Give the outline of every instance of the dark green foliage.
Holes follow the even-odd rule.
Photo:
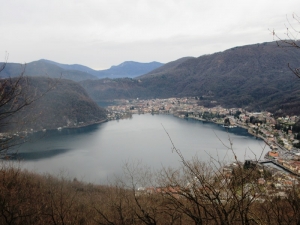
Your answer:
[[[295,146],[293,147],[300,148],[300,143],[296,143],[292,145]]]
[[[282,146],[284,146],[284,144],[282,140],[280,139],[277,141],[279,145],[280,144]]]
[[[239,118],[239,117],[241,113],[241,111],[237,110],[234,116],[235,118]]]
[[[251,116],[250,119],[250,123],[255,124],[261,123],[259,124],[265,123],[265,120],[261,120],[253,116]]]
[[[224,125],[230,126],[228,125],[230,125],[230,121],[229,118],[226,118],[224,121]]]
[[[293,132],[299,133],[297,134],[300,135],[300,121],[297,121],[296,124],[293,125]]]

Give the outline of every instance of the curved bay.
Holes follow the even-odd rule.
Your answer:
[[[172,150],[172,146],[168,136],[164,130],[164,126],[176,147],[180,150],[186,159],[190,159],[195,155],[202,160],[210,160],[211,158],[228,161],[233,160],[233,153],[223,145],[230,146],[230,140],[233,144],[233,149],[239,160],[260,157],[265,146],[264,142],[248,134],[247,130],[240,128],[229,129],[228,131],[219,125],[192,120],[185,120],[174,117],[171,115],[153,115],[147,114],[143,115],[135,115],[130,119],[109,122],[84,128],[70,129],[64,129],[60,131],[48,131],[44,133],[35,134],[28,142],[18,147],[18,158],[21,158],[21,167],[41,173],[45,173],[57,174],[61,171],[65,171],[70,178],[76,177],[79,180],[96,183],[104,183],[109,179],[113,179],[113,175],[120,175],[122,172],[122,166],[127,162],[140,162],[154,169],[158,169],[163,166],[168,167],[170,166],[175,167],[180,166],[180,159]]]

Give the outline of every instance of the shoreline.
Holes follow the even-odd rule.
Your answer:
[[[68,127],[60,127],[63,129],[74,129],[81,128],[89,126],[103,123],[108,122],[108,119],[103,119],[105,120],[98,121],[93,123],[76,126]],[[54,129],[48,129],[51,130],[56,130]],[[57,127],[56,129],[58,129]]]
[[[24,134],[27,136],[28,135],[40,132],[55,131],[60,131],[64,129],[74,129],[86,127],[98,124],[104,123],[110,121],[107,118],[106,119],[98,121],[92,123],[79,125],[75,126],[65,127],[60,127],[48,129],[42,129],[31,131],[26,131],[26,130],[14,132],[9,133],[5,133],[6,135],[2,137],[4,138],[10,138],[14,136],[18,137],[19,135]]]
[[[103,123],[108,122],[108,119],[104,119],[104,120],[99,121],[87,124],[80,125],[67,127],[60,127],[52,129],[46,129],[45,131],[41,130],[35,131],[36,132],[42,132],[53,131],[57,130],[60,131],[64,129],[75,129],[82,128],[94,125]]]
[[[266,145],[270,147],[270,145],[267,140],[263,137],[259,135],[257,135],[254,133],[249,131],[250,128],[246,126],[236,123],[236,127],[239,127],[243,129],[246,129],[249,134],[255,137],[257,138],[255,139],[261,139]],[[204,122],[207,122],[219,125],[223,125],[223,123],[216,122],[209,120],[195,118],[191,117],[186,117],[189,119],[193,119]],[[231,128],[226,128],[229,129],[233,129]]]
[[[247,130],[250,135],[251,133],[251,135],[263,140],[266,142],[264,138],[255,134],[251,132],[249,132],[249,127],[236,123],[235,125],[238,127],[242,128]],[[223,125],[223,123],[217,122],[215,122],[211,120],[207,120],[199,118],[189,117],[186,118],[188,119],[192,119],[205,122],[213,123],[219,125]],[[233,129],[231,128],[226,128],[229,129]],[[180,118],[179,116],[178,118]]]

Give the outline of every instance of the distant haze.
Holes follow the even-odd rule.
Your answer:
[[[129,61],[124,62],[119,65],[115,66],[111,66],[109,69],[105,70],[94,70],[85,66],[77,64],[74,65],[62,64],[44,59],[40,60],[40,61],[56,65],[67,70],[78,70],[95,76],[99,78],[117,78],[128,77],[133,78],[137,76],[145,74],[157,68],[162,66],[164,64],[157,62],[141,63],[137,62]]]
[[[237,1],[171,0],[166,1],[150,0],[128,0],[124,1],[116,0],[90,0],[42,1],[36,0],[24,1],[20,0],[8,1],[2,0],[0,10],[1,31],[0,42],[0,61],[4,60],[5,50],[9,53],[9,62],[26,63],[38,60],[43,58],[66,64],[81,64],[97,70],[109,68],[113,65],[118,65],[125,61],[150,62],[155,61],[166,63],[187,56],[198,56],[224,50],[236,46],[273,41],[272,30],[275,29],[278,34],[284,37],[286,26],[290,26],[289,22],[297,28],[299,24],[292,19],[292,14],[297,12],[300,7],[300,1],[290,0],[285,2],[267,0],[263,1],[253,0]]]

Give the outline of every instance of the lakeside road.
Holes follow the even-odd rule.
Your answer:
[[[266,145],[270,147],[271,143],[268,142],[267,138],[266,138],[259,134],[257,134],[250,129],[251,128],[242,124],[236,123],[236,126],[247,130],[249,134],[264,141]],[[268,153],[263,156],[264,159],[267,159],[275,165],[298,177],[300,177],[300,174],[297,173],[284,166],[283,165],[278,163],[275,159],[271,159],[268,157]],[[287,154],[291,153],[289,150],[278,144],[276,138],[274,144],[278,146],[279,149],[278,150],[280,157],[284,158],[286,160],[290,160],[289,156],[288,158],[287,155]],[[201,121],[209,122],[217,124],[222,124],[215,121],[202,119],[202,118],[193,117],[189,117],[187,118]]]
[[[265,141],[266,143],[266,140],[261,136],[249,131],[249,129],[250,127],[237,123],[236,122],[236,126],[237,126],[244,129],[248,130],[248,133],[252,135]],[[186,117],[189,119],[193,119],[201,121],[209,122],[220,125],[223,125],[223,123],[219,122],[211,121],[213,120],[208,120],[196,117]],[[230,127],[229,129],[231,129]]]
[[[251,133],[251,135],[256,137],[257,138],[262,139],[266,144],[267,145],[270,147],[270,145],[267,140],[263,136],[255,134],[254,132],[251,132],[250,127],[237,123],[236,122],[236,126],[238,126],[239,127],[247,130],[250,135]],[[217,122],[210,120],[206,120],[201,118],[193,117],[188,117],[189,119],[193,119],[201,121],[210,122],[216,124],[221,125],[224,123]],[[285,149],[276,142],[276,146],[277,145],[282,149],[287,151],[287,149]],[[231,129],[230,127],[229,129]]]

